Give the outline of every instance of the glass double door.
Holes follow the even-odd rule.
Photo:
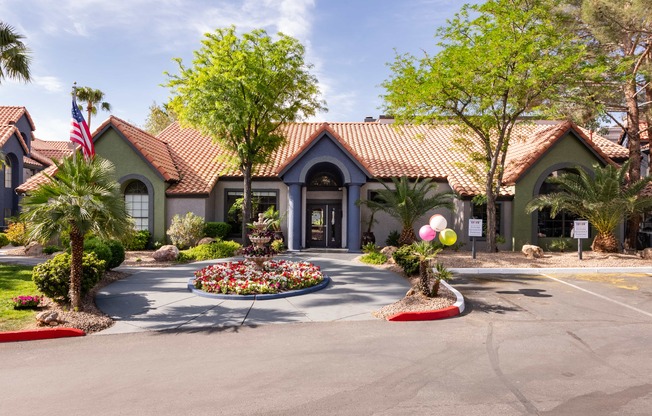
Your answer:
[[[307,203],[307,238],[306,247],[311,248],[341,248],[342,217],[341,202],[336,202],[332,203]]]

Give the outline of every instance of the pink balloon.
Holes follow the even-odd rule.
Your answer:
[[[430,241],[434,239],[436,235],[436,232],[429,225],[425,225],[420,228],[419,233],[420,238],[425,241]]]

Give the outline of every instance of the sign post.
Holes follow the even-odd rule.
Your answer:
[[[578,258],[582,261],[582,238],[589,238],[589,222],[586,220],[575,220],[573,230],[573,237],[577,239],[578,245]]]
[[[472,238],[472,258],[476,260],[476,252],[475,237],[482,237],[483,225],[483,219],[469,219],[469,231],[468,235]]]

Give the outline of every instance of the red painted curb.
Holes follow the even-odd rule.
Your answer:
[[[26,341],[48,339],[61,338],[65,337],[86,336],[85,332],[81,330],[73,328],[45,328],[41,329],[19,331],[0,332],[0,342],[7,342]]]
[[[446,308],[438,310],[427,311],[413,312],[401,312],[386,319],[389,321],[412,321],[435,320],[447,318],[459,315],[460,314],[460,310],[458,306],[451,306]]]

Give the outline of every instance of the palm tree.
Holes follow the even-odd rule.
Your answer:
[[[0,22],[0,84],[3,78],[12,78],[28,82],[30,81],[30,71],[29,66],[30,62],[29,49],[22,43],[23,36],[16,33],[13,27],[3,22]]]
[[[114,178],[114,165],[109,161],[96,156],[89,160],[82,158],[67,158],[57,164],[58,172],[50,180],[28,195],[21,202],[22,210],[21,219],[31,224],[29,232],[32,239],[42,241],[58,236],[65,232],[69,232],[71,243],[71,274],[70,297],[73,308],[79,310],[81,306],[81,283],[84,236],[90,232],[102,238],[120,237],[126,234],[131,227],[131,222],[118,184]]]
[[[575,167],[576,172],[568,172],[555,177],[549,177],[547,181],[558,186],[559,191],[539,196],[530,201],[526,207],[528,213],[550,207],[553,218],[563,210],[577,215],[587,220],[596,229],[597,233],[591,247],[594,252],[618,252],[619,245],[614,232],[616,228],[623,220],[634,214],[638,214],[648,211],[652,208],[652,197],[641,195],[642,191],[652,179],[650,176],[631,183],[627,185],[629,161],[618,168],[612,165],[603,166],[593,165],[594,177],[580,166]]]
[[[90,130],[91,124],[91,116],[97,114],[97,105],[99,104],[100,108],[104,111],[110,112],[112,108],[111,107],[110,103],[103,101],[105,94],[101,90],[88,87],[79,87],[76,91],[78,100],[87,103],[86,109],[88,114],[87,121]],[[80,105],[80,109],[82,108]]]
[[[452,197],[455,195],[451,192],[434,193],[438,187],[429,177],[421,181],[417,180],[411,185],[407,177],[391,178],[393,188],[384,182],[380,182],[384,188],[377,191],[377,198],[360,201],[360,203],[367,205],[372,210],[377,209],[387,213],[401,222],[402,230],[399,240],[400,245],[410,244],[416,240],[416,235],[414,231],[414,223],[429,211],[436,208],[442,208],[453,209]]]

